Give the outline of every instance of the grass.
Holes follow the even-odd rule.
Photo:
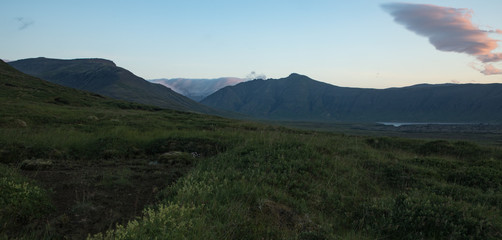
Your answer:
[[[232,120],[197,114],[155,109],[135,104],[129,105],[89,94],[38,82],[23,75],[3,74],[0,91],[0,176],[1,224],[0,237],[23,239],[153,239],[466,239],[502,239],[502,149],[466,141],[420,140],[389,137],[361,136],[293,129],[277,126]],[[27,159],[36,164],[29,169],[22,168]],[[66,101],[52,101],[59,96]]]
[[[2,164],[1,163],[0,170],[0,225],[3,230],[0,234],[1,238],[6,238],[8,236],[16,236],[19,230],[25,226],[32,227],[32,223],[51,211],[53,207],[51,203],[47,191],[39,187],[32,181],[20,175],[17,171]]]
[[[8,165],[15,167],[20,160],[38,158],[93,163],[97,161],[122,162],[131,159],[145,159],[149,161],[159,161],[164,153],[179,154],[180,163],[189,164],[192,169],[181,178],[158,193],[156,204],[146,208],[141,217],[91,237],[98,239],[135,239],[139,236],[156,236],[160,238],[219,239],[346,239],[354,238],[429,239],[495,239],[501,236],[502,172],[500,149],[481,146],[465,141],[433,141],[378,137],[365,137],[297,130],[166,111],[152,112],[135,112],[130,109],[97,114],[99,119],[85,122],[78,127],[63,123],[53,127],[32,126],[25,128],[2,128],[4,139],[2,152]],[[129,185],[133,171],[118,168],[103,175],[98,185],[110,190]],[[190,152],[197,152],[205,156],[191,163]],[[88,205],[76,205],[78,210],[90,209]],[[112,123],[106,119],[121,119]],[[171,162],[168,156],[164,162]]]
[[[430,239],[497,239],[501,233],[500,216],[501,188],[500,160],[495,161],[493,157],[501,154],[498,150],[478,148],[479,155],[458,155],[476,145],[459,142],[436,142],[396,139],[382,139],[390,144],[408,145],[411,149],[396,147],[390,148],[375,147],[373,138],[355,137],[313,132],[294,132],[284,129],[277,131],[241,131],[243,141],[223,153],[200,162],[190,173],[162,192],[161,197],[163,206],[189,207],[197,216],[197,224],[188,224],[195,219],[191,214],[175,221],[187,223],[189,234],[175,227],[154,233],[161,238],[169,238],[172,234],[189,238],[228,239],[339,239],[357,237],[372,239],[376,238],[409,239],[423,238]],[[96,239],[122,236],[126,239],[133,239],[141,228],[156,229],[174,213],[165,213],[152,207],[156,215],[149,214],[133,226],[124,226],[103,235],[96,235]],[[424,153],[424,149],[442,149],[442,145],[456,147],[456,151],[436,151]],[[488,164],[492,166],[473,171],[473,167]]]

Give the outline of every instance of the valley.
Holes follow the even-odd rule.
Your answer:
[[[0,240],[307,240],[502,240],[502,26],[502,1],[335,1],[63,1],[1,1],[0,14]]]
[[[181,78],[167,79],[158,79],[148,80],[151,82],[161,84],[172,89],[172,90],[189,98],[193,100],[198,102],[217,91],[218,90],[227,86],[232,86],[245,81],[245,79],[236,78],[230,77],[222,77],[224,78],[208,79],[185,79]]]
[[[191,112],[178,111],[118,100],[58,85],[22,73],[0,61],[0,202],[1,238],[14,239],[344,239],[434,239],[443,238],[466,239],[497,239],[502,237],[501,213],[502,199],[502,149],[497,144],[460,140],[462,131],[429,125],[396,127],[377,124],[329,124],[261,122],[231,119]],[[484,134],[501,133],[490,125],[477,125],[464,133],[479,131]],[[441,130],[456,138],[449,140],[441,135]],[[419,134],[431,134],[416,140]]]
[[[482,124],[478,123],[468,124],[435,124],[417,123],[395,126],[391,124],[373,123],[355,123],[341,122],[337,123],[323,122],[302,122],[282,121],[278,122],[274,121],[263,121],[269,124],[276,124],[301,129],[321,131],[336,132],[351,135],[374,136],[381,136],[417,139],[435,139],[472,141],[480,144],[487,145],[500,146],[502,137],[502,125],[498,124]]]

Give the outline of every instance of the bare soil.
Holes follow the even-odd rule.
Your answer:
[[[43,187],[49,190],[55,208],[52,214],[41,222],[35,224],[48,230],[47,235],[59,239],[84,239],[90,234],[101,232],[114,228],[118,224],[125,224],[130,220],[140,216],[144,208],[155,203],[158,191],[173,183],[190,169],[190,165],[173,162],[166,164],[162,164],[144,159],[135,159],[133,160],[106,160],[82,163],[57,161],[49,167],[38,169],[22,170],[23,174],[30,178],[35,180]]]

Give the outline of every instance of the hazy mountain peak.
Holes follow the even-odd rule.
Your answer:
[[[222,77],[224,78],[210,79],[189,79],[185,78],[165,79],[159,79],[149,80],[150,82],[157,83],[161,84],[170,88],[176,92],[181,94],[194,100],[199,101],[204,98],[222,88],[228,86],[232,86],[245,81],[244,79],[232,77]]]

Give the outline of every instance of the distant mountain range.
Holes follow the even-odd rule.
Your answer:
[[[103,59],[82,59],[66,60],[42,58],[30,58],[7,63],[22,72],[42,79],[51,82],[80,90],[84,90],[117,99],[156,106],[176,110],[197,112],[210,114],[223,115],[221,111],[217,111],[194,101],[171,90],[163,85],[151,83],[123,68],[117,67],[112,61]]]
[[[151,82],[161,84],[170,88],[176,92],[194,100],[199,101],[210,95],[223,87],[235,85],[241,82],[244,82],[245,80],[240,78],[226,77],[225,78],[209,79],[189,79],[185,78],[165,79],[158,79],[148,80]]]
[[[401,88],[377,89],[348,88],[336,86],[314,80],[302,75],[294,74],[282,79],[255,80],[245,82],[241,79],[235,78],[205,79],[159,79],[153,81],[164,84],[194,99],[199,99],[221,87],[221,89],[206,97],[198,103],[160,84],[148,82],[125,69],[118,67],[111,61],[103,59],[85,59],[65,60],[42,58],[32,58],[7,63],[22,72],[54,83],[118,99],[177,110],[196,112],[238,118],[246,116],[257,119],[289,121],[350,122],[432,122],[465,123],[502,123],[502,84],[444,84],[434,85],[424,84]]]
[[[200,102],[208,106],[249,115],[255,118],[275,120],[316,121],[385,122],[447,122],[451,123],[476,122],[483,123],[502,122],[502,84],[446,84],[434,85],[424,84],[401,88],[377,89],[344,88],[313,80],[306,76],[295,74],[282,79],[254,80],[223,88]]]

